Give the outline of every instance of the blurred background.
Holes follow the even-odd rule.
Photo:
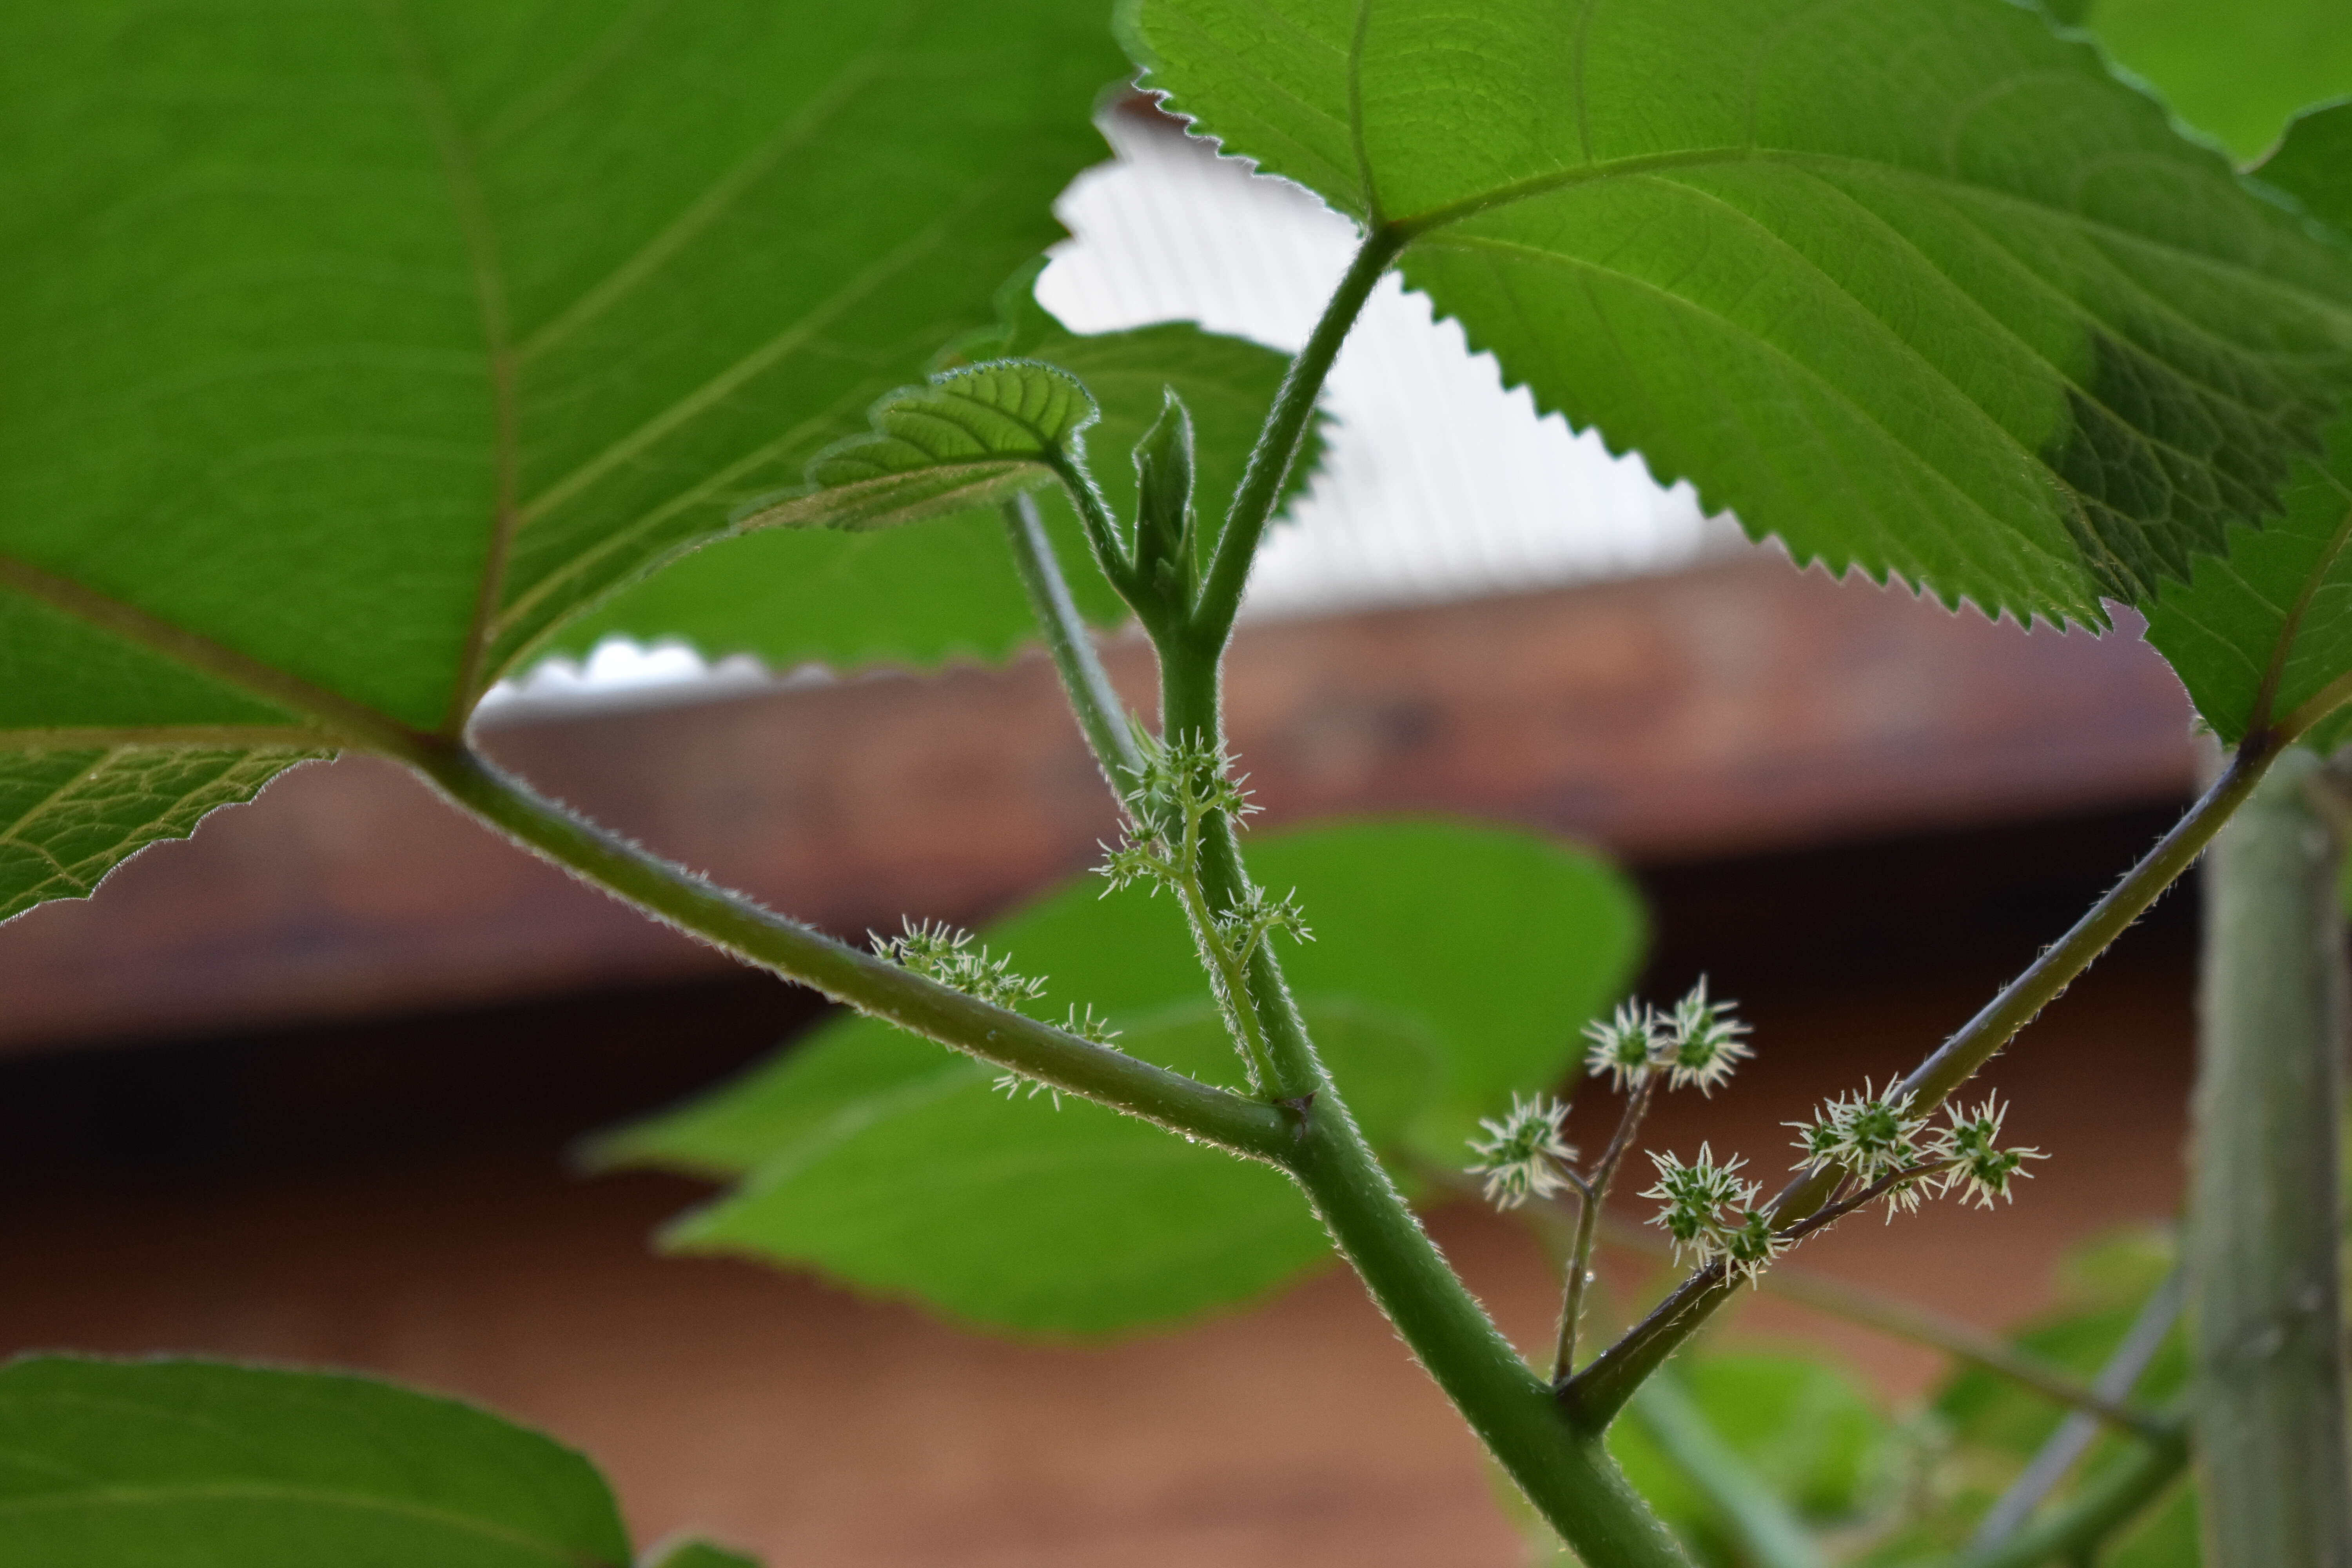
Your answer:
[[[49,905],[0,930],[0,1349],[173,1350],[373,1369],[486,1402],[587,1448],[614,1479],[642,1536],[690,1526],[795,1564],[1512,1563],[1522,1552],[1468,1436],[1349,1278],[1329,1272],[1254,1311],[1112,1347],[1007,1343],[969,1336],[913,1309],[742,1263],[656,1258],[648,1234],[705,1191],[673,1177],[572,1174],[575,1140],[724,1079],[821,1017],[819,1004],[626,912],[472,826],[392,766],[359,759],[310,766],[125,868],[91,903]],[[1786,1121],[1865,1076],[1897,1072],[1960,1023],[2130,863],[2188,800],[2196,763],[2186,699],[2129,624],[2103,639],[1995,624],[1867,584],[1802,573],[1531,404],[1391,279],[1332,377],[1333,450],[1311,492],[1265,552],[1233,660],[1234,738],[1269,824],[1398,812],[1515,823],[1593,844],[1626,865],[1651,900],[1655,934],[1642,994],[1668,998],[1703,973],[1755,1024],[1759,1057],[1732,1093],[1664,1108],[1652,1144],[1739,1150],[1775,1166]],[[659,850],[839,934],[894,929],[902,914],[979,922],[1087,868],[1114,815],[1044,661],[849,679],[615,643],[500,689],[481,718],[485,749],[544,788]],[[2019,1137],[2053,1152],[2011,1212],[1855,1221],[1807,1248],[1800,1267],[2002,1328],[2050,1305],[2070,1248],[2174,1211],[2189,1068],[2194,892],[2162,904],[1995,1066]],[[1131,104],[1106,117],[1115,158],[1074,185],[1041,299],[1082,331],[1181,317],[1295,349],[1349,255],[1349,226],[1297,188],[1249,175]],[[1939,1374],[1936,1356],[1763,1295],[1732,1316],[1726,1342],[1810,1345],[1902,1407]],[[1433,1215],[1433,1230],[1523,1344],[1549,1339],[1556,1283],[1526,1234],[1457,1204]],[[1654,1259],[1612,1252],[1607,1291],[1628,1311],[1658,1284]],[[1114,640],[1114,673],[1140,699],[1145,650]],[[1606,1137],[1600,1102],[1571,1118],[1588,1145]]]

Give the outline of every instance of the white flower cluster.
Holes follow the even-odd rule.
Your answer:
[[[1958,1187],[1981,1206],[1990,1207],[1994,1197],[2010,1198],[2011,1180],[2032,1174],[2021,1168],[2025,1162],[2047,1157],[2033,1148],[2001,1148],[1998,1141],[2007,1108],[1990,1096],[1973,1112],[1948,1106],[1946,1125],[1933,1125],[1929,1114],[1915,1110],[1916,1097],[1893,1084],[1879,1091],[1867,1079],[1861,1091],[1826,1102],[1811,1121],[1787,1124],[1798,1130],[1799,1170],[1841,1166],[1866,1187],[1911,1171],[1916,1174],[1895,1182],[1885,1194],[1889,1218],[1899,1210],[1915,1210],[1927,1193],[1947,1194]]]
[[[1483,1119],[1480,1124],[1487,1138],[1472,1141],[1472,1148],[1481,1160],[1468,1167],[1468,1174],[1485,1177],[1484,1192],[1486,1200],[1506,1210],[1517,1208],[1529,1197],[1547,1198],[1573,1184],[1570,1173],[1577,1152],[1560,1135],[1567,1106],[1544,1095],[1527,1100],[1515,1095],[1510,1110],[1501,1119]]]
[[[1769,1215],[1759,1207],[1760,1184],[1738,1177],[1744,1160],[1736,1156],[1722,1164],[1715,1161],[1709,1145],[1704,1143],[1696,1159],[1686,1164],[1673,1153],[1650,1153],[1659,1181],[1640,1195],[1658,1200],[1662,1207],[1652,1222],[1665,1229],[1678,1255],[1703,1268],[1722,1261],[1734,1273],[1753,1280],[1788,1245],[1774,1230]]]
[[[1256,812],[1233,772],[1230,753],[1195,735],[1164,742],[1138,728],[1136,734],[1142,766],[1129,777],[1123,796],[1129,822],[1118,847],[1111,850],[1099,870],[1115,890],[1139,880],[1156,887],[1191,874],[1200,823],[1212,813],[1223,813],[1237,822]]]
[[[947,986],[997,1006],[1017,1010],[1020,1003],[1043,997],[1046,980],[1024,976],[1013,971],[1011,957],[992,957],[984,946],[976,947],[974,935],[940,923],[908,921],[900,936],[893,938],[872,937],[873,947],[879,956]]]
[[[1710,1001],[1704,978],[1668,1012],[1630,1001],[1621,1004],[1612,1016],[1586,1026],[1587,1066],[1591,1076],[1610,1075],[1618,1090],[1639,1087],[1654,1071],[1666,1072],[1671,1089],[1697,1086],[1706,1096],[1729,1078],[1739,1062],[1754,1055],[1745,1039],[1750,1027],[1735,1017],[1736,1003]]]

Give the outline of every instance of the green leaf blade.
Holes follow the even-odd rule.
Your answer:
[[[1328,1242],[1283,1177],[1088,1104],[994,1095],[989,1070],[870,1020],[850,1020],[700,1100],[597,1142],[592,1163],[663,1166],[742,1184],[670,1233],[669,1244],[803,1264],[888,1296],[912,1295],[961,1319],[1024,1332],[1093,1336],[1168,1322],[1255,1299],[1327,1258]],[[1460,1166],[1465,1133],[1517,1093],[1553,1087],[1580,1055],[1577,1026],[1620,994],[1643,946],[1638,901],[1598,860],[1523,833],[1409,820],[1253,836],[1252,870],[1271,891],[1297,889],[1318,940],[1286,950],[1285,967],[1327,1064],[1376,1147]],[[1135,889],[1100,899],[1091,878],[987,932],[990,948],[1050,980],[1045,1016],[1079,1003],[1129,1031],[1120,1045],[1150,1060],[1228,1087],[1244,1082],[1239,1058],[1213,1016],[1179,911]],[[1526,986],[1495,987],[1486,979],[1504,968],[1530,977]]]
[[[682,637],[712,659],[746,652],[782,670],[814,662],[845,669],[879,661],[926,668],[958,656],[998,662],[1037,636],[1034,614],[1012,565],[1000,516],[987,510],[886,530],[854,532],[770,529],[723,537],[668,565],[565,627],[549,645],[553,651],[583,658],[604,637]],[[1024,279],[1005,309],[1010,320],[971,350],[981,356],[1009,354],[1054,365],[1079,379],[1099,405],[1100,419],[1086,432],[1092,474],[1115,518],[1134,515],[1136,482],[1127,454],[1160,413],[1164,387],[1174,386],[1192,413],[1196,432],[1196,510],[1205,526],[1221,521],[1289,360],[1277,351],[1176,321],[1094,335],[1073,334],[1028,300]],[[1037,501],[1077,605],[1091,624],[1110,626],[1126,618],[1127,607],[1096,566],[1073,509],[1056,486],[1039,492]],[[1289,488],[1295,497],[1312,474],[1322,449],[1319,426]]]
[[[115,1568],[132,1562],[153,1568],[313,1568],[321,1562],[367,1568],[620,1568],[631,1554],[610,1490],[582,1455],[467,1405],[360,1377],[183,1362],[121,1363],[43,1356],[0,1366],[0,1564],[7,1568]]]
[[[0,752],[0,922],[53,900],[89,898],[115,867],[153,842],[188,837],[205,816],[225,805],[247,803],[285,769],[323,754],[313,750],[147,745]]]
[[[2101,597],[2142,601],[2221,542],[2230,521],[2259,522],[2352,376],[2352,276],[2283,213],[2247,194],[2220,158],[2172,133],[2159,108],[2108,77],[2093,49],[1995,0],[1910,0],[1870,6],[1722,5],[1705,0],[1564,9],[1527,1],[1468,12],[1431,0],[1371,7],[1348,46],[1338,0],[1240,7],[1217,0],[1136,0],[1124,34],[1155,87],[1230,150],[1309,182],[1339,206],[1412,235],[1402,269],[1547,408],[1601,432],[1806,560],[1906,580],[1994,612],[2102,624]],[[1352,174],[1305,157],[1336,122],[1351,129],[1360,155]],[[1281,29],[1318,45],[1259,52],[1256,37]]]
[[[1059,470],[1083,467],[1080,436],[1099,414],[1090,395],[1074,376],[1043,362],[1001,361],[941,374],[923,386],[904,389],[877,403],[871,416],[875,434],[845,441],[812,460],[806,491],[752,510],[738,526],[748,529],[824,526],[857,531],[888,528],[988,505],[1051,480]]]
[[[0,170],[0,662],[44,658],[35,605],[272,702],[337,706],[421,731],[454,727],[497,673],[582,605],[691,541],[718,532],[740,503],[790,481],[877,395],[917,376],[943,342],[984,325],[1002,279],[1060,235],[1047,204],[1102,149],[1086,111],[1119,65],[1092,5],[1049,0],[988,16],[940,0],[854,7],[725,4],[687,20],[612,0],[519,13],[434,0],[362,13],[125,0],[118,5],[0,20],[0,133],[19,154]],[[217,700],[123,668],[107,696],[142,727],[220,722]],[[71,592],[34,592],[44,574]]]

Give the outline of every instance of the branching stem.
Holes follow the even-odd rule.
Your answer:
[[[1033,496],[1024,493],[1002,507],[1014,563],[1078,723],[1114,794],[1122,795],[1140,774],[1142,764],[1127,711],[1096,652],[1089,630],[1077,609]]]
[[[772,912],[587,823],[457,745],[413,747],[407,760],[461,808],[591,884],[753,965],[808,985],[837,1001],[1065,1091],[1088,1098],[1251,1157],[1280,1163],[1295,1140],[1285,1117],[1273,1108],[1168,1070],[964,994]]]
[[[2003,1047],[2151,905],[2194,861],[2294,737],[2289,731],[2273,730],[2248,736],[2216,783],[2137,864],[2062,937],[1896,1087],[1923,1113],[1932,1110]],[[1579,1421],[1602,1430],[1643,1381],[1731,1297],[1734,1288],[1723,1270],[1699,1268],[1619,1341],[1564,1385],[1561,1395]],[[1772,1212],[1795,1223],[1780,1228],[1790,1237],[1835,1193],[1845,1173],[1833,1166],[1806,1171],[1775,1197]]]
[[[1557,1385],[1572,1373],[1581,1313],[1591,1278],[1592,1259],[1599,1221],[1618,1167],[1645,1117],[1664,1071],[1652,1067],[1628,1097],[1612,1138],[1589,1175],[1580,1177],[1575,1184],[1580,1201],[1578,1223],[1570,1258],[1551,1378]]]

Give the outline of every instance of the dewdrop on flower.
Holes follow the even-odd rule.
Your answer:
[[[1696,1085],[1706,1096],[1728,1079],[1739,1061],[1754,1055],[1744,1040],[1749,1027],[1733,1016],[1735,1002],[1710,1003],[1704,976],[1664,1019],[1658,1060],[1669,1071],[1671,1087],[1677,1089]]]
[[[2031,1177],[2031,1173],[2021,1168],[2025,1162],[2048,1158],[2036,1148],[1999,1148],[1998,1140],[2007,1109],[1996,1097],[1988,1097],[1973,1112],[1964,1113],[1957,1105],[1946,1108],[1951,1125],[1937,1130],[1932,1139],[1937,1153],[1950,1162],[1937,1177],[1940,1192],[1948,1193],[1956,1186],[1963,1189],[1965,1198],[1984,1208],[1991,1209],[1995,1196],[2011,1202],[2011,1180]]]
[[[1530,1196],[1547,1198],[1572,1184],[1566,1173],[1576,1157],[1576,1150],[1563,1141],[1559,1129],[1567,1106],[1542,1095],[1525,1100],[1515,1095],[1510,1111],[1499,1120],[1483,1118],[1479,1125],[1490,1136],[1470,1142],[1481,1161],[1467,1167],[1467,1173],[1484,1177],[1485,1198],[1505,1211],[1518,1207]]]
[[[1610,1075],[1614,1089],[1621,1092],[1643,1083],[1652,1069],[1654,1055],[1661,1046],[1654,1012],[1632,1000],[1622,1002],[1612,1018],[1594,1020],[1586,1025],[1582,1033],[1590,1044],[1585,1062],[1591,1076]]]

